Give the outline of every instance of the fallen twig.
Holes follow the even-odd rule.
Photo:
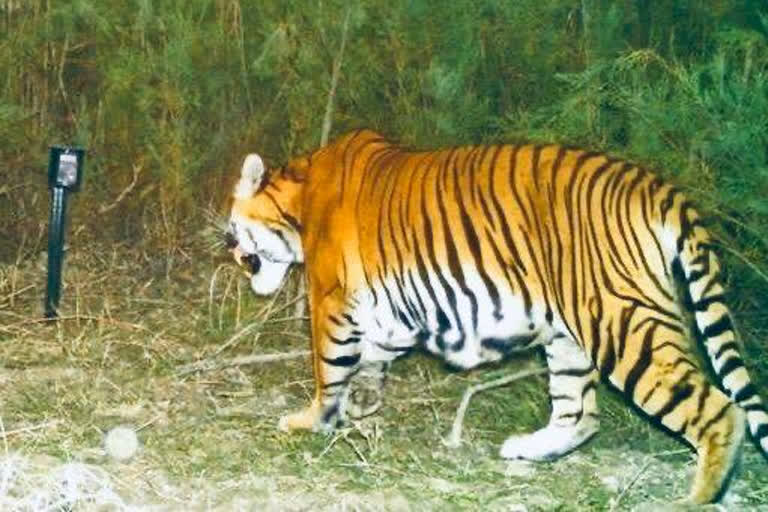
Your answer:
[[[612,503],[610,509],[611,512],[618,509],[618,507],[625,495],[630,489],[639,479],[646,471],[650,465],[653,461],[653,458],[648,458],[641,468],[638,470],[628,483],[624,486],[619,494],[615,500],[611,500]]]
[[[135,187],[137,185],[139,176],[143,169],[143,165],[139,164],[133,164],[133,174],[132,181],[128,185],[117,197],[111,204],[105,205],[100,205],[98,210],[99,214],[104,214],[117,207],[123,200]]]
[[[248,325],[243,329],[239,331],[232,336],[222,345],[215,351],[212,357],[216,357],[230,347],[240,340],[243,336],[253,329],[259,325],[257,324],[253,323]],[[257,342],[261,334],[257,332],[254,337],[254,344]]]
[[[485,390],[502,386],[514,381],[530,376],[541,375],[547,373],[549,369],[540,367],[531,367],[503,377],[484,383],[471,386],[465,391],[455,417],[450,434],[447,439],[443,440],[443,445],[453,448],[460,446],[464,417],[470,400],[474,394]]]
[[[7,431],[2,429],[2,424],[0,421],[0,437],[2,437],[4,441],[11,437],[11,436],[43,429],[56,426],[60,423],[60,420],[54,420],[39,424]],[[7,446],[6,449],[7,452]]]
[[[27,325],[44,324],[55,324],[56,322],[76,320],[77,321],[91,321],[105,323],[121,327],[130,328],[136,330],[153,332],[150,328],[139,324],[123,321],[116,320],[111,318],[92,315],[72,314],[74,315],[64,315],[53,318],[30,318],[4,326],[0,326],[5,330],[9,331],[14,328],[19,328]]]
[[[262,354],[251,355],[222,360],[208,359],[184,365],[177,368],[177,375],[181,376],[193,373],[217,370],[229,367],[268,363],[304,357],[310,354],[310,350],[300,350],[284,353]]]

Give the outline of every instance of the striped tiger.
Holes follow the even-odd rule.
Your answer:
[[[235,190],[227,238],[235,259],[250,275],[251,288],[259,295],[277,291],[291,265],[304,262],[311,316],[311,344],[316,393],[308,408],[280,418],[280,429],[330,430],[346,417],[370,413],[379,403],[357,406],[349,399],[350,379],[359,373],[382,383],[390,362],[418,345],[444,358],[451,366],[468,369],[532,345],[543,345],[549,372],[551,415],[548,425],[533,433],[507,438],[500,450],[501,458],[545,460],[567,454],[598,432],[597,382],[601,377],[623,392],[627,400],[695,447],[699,461],[687,501],[701,504],[719,500],[725,492],[747,425],[762,454],[768,453],[768,415],[742,361],[732,320],[725,302],[720,266],[699,214],[680,190],[639,166],[603,154],[555,145],[482,145],[423,152],[409,151],[370,130],[359,130],[269,173],[256,153],[246,156]],[[722,390],[709,381],[692,356],[688,330],[691,314]]]

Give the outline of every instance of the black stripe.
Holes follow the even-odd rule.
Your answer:
[[[726,376],[734,371],[739,368],[743,368],[743,362],[739,356],[735,356],[727,359],[720,369],[718,373],[721,380],[725,380]]]
[[[388,196],[386,208],[387,215],[386,217],[388,228],[388,239],[386,245],[393,248],[396,256],[397,268],[392,273],[400,300],[400,304],[395,305],[394,302],[390,304],[396,315],[406,319],[405,323],[409,329],[413,328],[411,322],[407,320],[407,317],[400,308],[401,304],[404,305],[409,315],[413,316],[409,298],[403,288],[404,260],[403,251],[400,244],[404,244],[404,240],[400,239],[396,225],[399,221],[402,231],[402,226],[405,222],[403,217],[395,215],[395,212],[400,210],[396,206],[395,202],[401,195],[397,193],[400,189],[398,186],[401,178],[407,173],[401,172],[410,159],[402,158],[398,162],[393,164],[393,170],[394,176],[391,180],[391,185]],[[380,242],[380,251],[384,251],[383,242],[383,233]]]
[[[631,199],[636,190],[647,176],[647,174],[642,168],[634,167],[636,171],[636,175],[629,183],[626,189],[624,204],[624,216],[629,226],[629,233],[638,253],[642,255],[646,253],[645,248],[641,242],[635,229],[632,228],[631,219],[634,218],[634,214],[631,210],[634,203]],[[631,275],[625,282],[629,285],[645,300],[651,304],[656,305],[656,302],[645,293],[637,284]],[[655,271],[651,268],[647,257],[641,257],[640,261],[646,271],[648,276],[655,276]],[[661,289],[657,279],[654,278],[657,288]],[[673,299],[665,290],[664,295],[670,299]],[[652,307],[650,309],[661,309]],[[626,245],[629,247],[629,240]],[[592,230],[594,237],[594,227]],[[602,253],[598,252],[598,256]]]
[[[650,366],[652,358],[652,343],[654,333],[659,324],[655,324],[649,328],[644,337],[637,360],[630,371],[625,382],[624,391],[630,400],[634,401],[634,390],[639,380]]]
[[[642,219],[647,231],[652,235],[650,239],[654,242],[660,261],[666,261],[665,255],[654,229],[651,225],[651,215],[648,211],[648,203],[654,199],[649,195],[648,199],[642,197],[641,204]],[[675,297],[665,289],[665,284],[669,284],[669,271],[666,265],[663,265],[665,281],[663,285],[656,272],[653,272],[647,263],[649,258],[644,256],[642,259],[644,265],[656,287],[658,292],[670,301],[675,301]],[[633,253],[629,251],[631,255]]]
[[[505,263],[504,258],[496,242],[493,238],[493,235],[487,227],[485,229],[485,238],[489,246],[491,247],[493,255],[497,265],[504,273],[510,288],[513,290],[518,288],[519,282],[513,282],[513,276],[510,275],[509,266]],[[500,320],[502,315],[499,311],[497,316],[495,312],[496,319]],[[523,287],[519,287],[525,292],[524,285]]]
[[[329,382],[322,385],[322,389],[327,389],[333,387],[337,387],[342,386],[347,384],[348,380],[349,379],[343,379],[339,381],[337,381]]]
[[[450,328],[450,322],[446,314],[443,310],[440,304],[427,272],[426,263],[419,247],[417,243],[415,254],[415,258],[417,269],[419,273],[419,278],[425,287],[433,305],[434,305],[436,320],[438,324],[438,332],[444,332]],[[425,307],[424,312],[428,311]]]
[[[753,435],[756,440],[760,440],[766,437],[768,437],[768,424],[763,423],[759,426]]]
[[[353,325],[355,326],[359,325],[349,313],[343,313],[341,316],[348,322]]]
[[[695,388],[692,384],[685,382],[676,384],[673,388],[673,393],[669,400],[654,414],[655,417],[661,420],[667,415],[674,411],[674,410],[680,403],[688,398],[692,395]]]
[[[404,346],[400,347],[394,346],[390,346],[383,343],[376,342],[376,346],[381,349],[388,352],[403,353],[410,351],[414,346]]]
[[[724,333],[724,332],[733,330],[733,326],[729,314],[725,314],[715,322],[711,324],[704,329],[702,334],[706,339],[718,336]]]
[[[558,419],[563,419],[574,418],[574,424],[577,424],[581,419],[583,415],[583,407],[576,412],[568,413],[558,415]]]
[[[475,267],[478,271],[494,306],[494,317],[499,320],[501,316],[501,301],[499,292],[497,287],[489,275],[482,260],[481,250],[481,246],[478,235],[473,226],[470,217],[462,206],[460,216],[470,250],[475,263]],[[457,195],[457,199],[461,202],[459,195]]]
[[[434,235],[430,218],[426,203],[426,186],[427,180],[423,179],[422,186],[421,210],[425,232],[421,235],[426,239],[427,254],[430,266],[434,273],[437,277],[442,288],[445,293],[458,330],[463,333],[463,326],[459,315],[457,298],[455,290],[450,285],[443,274],[443,267],[438,260],[436,255]],[[438,181],[440,176],[439,173],[435,176],[436,193],[439,201],[442,196]],[[450,162],[453,157],[453,153],[449,153],[446,161],[441,167],[445,166]],[[442,209],[442,219],[445,220],[444,205]],[[451,240],[447,233],[451,231],[446,228],[446,239]],[[434,303],[438,304],[437,299]]]
[[[379,173],[382,163],[381,161],[389,157],[397,156],[400,152],[390,147],[384,147],[374,150],[364,161],[364,166],[359,183],[355,205],[355,211],[359,213],[360,205],[364,200],[370,200],[372,194],[379,190],[376,186],[378,183]],[[351,163],[354,165],[354,160],[366,146],[361,146],[355,154]],[[346,180],[342,177],[342,187]],[[341,197],[344,197],[342,188]]]
[[[682,364],[686,364],[688,366],[693,368],[697,368],[697,365],[692,360],[687,357],[683,356],[680,356],[674,360],[672,364],[671,363],[672,368],[676,368]],[[688,371],[692,371],[694,370],[690,370]]]
[[[680,191],[677,187],[671,187],[668,192],[666,198],[660,203],[661,207],[661,219],[662,223],[665,223],[667,214],[673,205],[675,197]]]
[[[689,354],[689,350],[686,348],[679,345],[678,342],[672,341],[665,341],[658,345],[653,348],[653,352],[656,352],[666,348],[670,347],[683,354]]]
[[[553,162],[551,169],[550,180],[550,184],[554,184],[556,180],[557,175],[562,166],[562,162],[565,156],[569,151],[567,147],[563,146],[559,146],[556,157]]]
[[[530,258],[532,262],[534,272],[539,283],[546,283],[547,281],[545,278],[546,272],[541,269],[539,264],[537,264],[537,255],[532,244],[529,236],[522,234],[522,238],[524,242]],[[547,321],[551,321],[552,310],[549,297],[546,286],[542,287],[543,297],[547,317],[549,317]],[[539,228],[538,221],[534,224],[539,234],[539,240],[541,240],[541,232]]]
[[[360,342],[360,339],[357,337],[351,337],[344,339],[340,339],[330,335],[331,334],[327,334],[330,341],[335,344],[340,346],[347,345]]]
[[[590,390],[596,390],[597,388],[597,381],[595,380],[590,380],[584,387],[582,391],[582,400]]]
[[[684,244],[691,232],[693,228],[692,224],[688,218],[687,213],[688,210],[693,208],[691,202],[685,199],[679,208],[679,225],[681,228],[677,241],[677,252],[678,254],[682,253]]]
[[[658,380],[654,385],[646,394],[639,403],[641,406],[645,406],[650,399],[657,390],[661,387],[661,384]]]
[[[709,252],[706,250],[687,264],[688,268],[691,268],[700,264],[703,268],[696,270],[692,270],[687,278],[687,282],[690,284],[710,274],[711,270]]]
[[[552,376],[560,376],[579,377],[583,377],[590,374],[593,370],[592,366],[583,369],[577,368],[569,368],[562,370],[555,371],[551,371],[548,373]]]
[[[706,433],[712,426],[723,418],[728,410],[732,406],[732,402],[726,402],[723,408],[713,417],[705,424],[702,427],[698,434],[698,440],[701,440]]]
[[[700,392],[697,408],[697,414],[691,423],[693,427],[701,420],[704,409],[705,403],[710,394],[712,386],[708,384],[704,386],[704,387],[701,393]]]
[[[603,377],[607,379],[613,372],[616,361],[616,357],[613,336],[609,329],[609,337],[605,341],[605,348],[603,352],[603,359],[600,364],[600,372]]]
[[[297,219],[293,216],[285,212],[283,212],[283,217],[288,224],[294,229],[301,234],[302,228]]]
[[[510,230],[511,219],[507,219],[505,215],[505,210],[502,206],[497,194],[496,188],[492,185],[495,183],[496,161],[498,154],[493,156],[492,165],[492,169],[490,180],[491,184],[490,193],[493,205],[500,219],[501,231],[505,241],[508,250],[513,259],[515,264],[512,268],[516,267],[525,274],[526,270],[512,236]],[[515,156],[519,148],[513,146],[512,151],[511,161],[515,160]],[[526,301],[526,310],[530,312],[530,298],[528,297]],[[514,173],[514,167],[509,171]]]
[[[593,201],[596,191],[598,181],[603,177],[605,172],[612,171],[615,160],[609,160],[597,169],[587,182],[586,195],[589,205]],[[605,199],[611,179],[614,179],[618,171],[614,171],[606,176],[606,182],[602,186],[602,193],[600,199],[601,211],[592,212],[594,216],[600,215],[603,217],[602,221],[605,226],[610,225],[607,219],[609,213],[605,205]],[[617,271],[625,280],[629,281],[630,271],[621,257],[611,258]],[[606,229],[605,235],[603,239],[608,242],[607,253],[609,257],[620,254],[613,237],[611,230]],[[624,224],[619,221],[619,225]],[[632,251],[628,251],[630,255]]]
[[[422,328],[426,328],[427,318],[426,320],[427,309],[422,298],[414,279],[413,273],[411,269],[409,269],[406,274],[409,282],[411,290],[416,299],[417,305],[414,306],[414,319],[420,324]],[[433,305],[437,308],[437,303]]]
[[[734,395],[733,400],[738,403],[741,403],[754,397],[758,393],[752,383],[748,383],[743,387]]]
[[[459,206],[459,215],[464,232],[466,241],[472,255],[477,270],[494,305],[494,315],[497,320],[501,317],[501,302],[498,289],[493,281],[488,274],[482,261],[481,246],[479,238],[467,210],[467,205],[463,201],[457,167],[454,173],[454,194]],[[477,171],[474,167],[475,161],[473,158],[469,173],[473,178]],[[476,328],[477,324],[475,319],[474,327]]]
[[[341,356],[334,358],[328,358],[321,356],[322,361],[330,365],[340,367],[350,367],[356,365],[361,359],[360,353],[352,355]]]
[[[738,346],[735,341],[731,341],[723,344],[718,350],[714,356],[714,360],[718,360],[725,352],[729,350],[735,350],[738,354]]]
[[[488,150],[488,146],[476,146],[470,150],[469,156],[463,168],[468,173],[469,181],[468,191],[471,196],[474,206],[477,207],[478,201],[478,196],[481,191],[477,184],[477,176],[480,171],[480,165]]]
[[[519,188],[516,182],[517,170],[517,161],[519,150],[523,148],[519,146],[515,146],[510,156],[510,163],[509,188],[513,195],[518,207],[515,211],[522,214],[526,226],[530,226],[531,224],[530,218],[528,214],[528,208],[525,206],[519,193]]]
[[[539,190],[539,175],[538,177],[540,155],[542,150],[545,147],[542,145],[534,145],[531,159],[531,174],[532,180],[537,191]]]
[[[442,231],[450,274],[456,281],[463,294],[470,302],[472,325],[474,330],[477,331],[479,305],[474,292],[469,287],[460,260],[460,255],[452,233],[451,227],[448,221],[449,215],[447,210],[443,191],[448,189],[449,173],[453,173],[455,183],[458,178],[460,155],[456,154],[456,158],[447,161],[441,170],[440,179],[435,180],[435,193],[442,223]],[[458,194],[458,183],[456,183],[454,193]],[[443,285],[447,288],[451,286],[447,282]],[[444,190],[440,190],[441,180]],[[464,207],[459,205],[459,211]]]
[[[326,424],[330,423],[331,419],[338,414],[339,410],[339,402],[335,403],[324,412],[322,416],[322,422]]]
[[[390,287],[385,284],[386,280],[380,268],[378,271],[379,283],[384,291],[387,298],[387,304],[394,318],[397,316],[397,308],[396,303],[391,292]]]
[[[620,318],[618,338],[619,347],[618,348],[618,356],[620,359],[624,357],[624,353],[626,346],[627,336],[630,324],[639,304],[634,302],[632,305],[623,309]]]
[[[397,317],[400,322],[405,325],[408,330],[414,330],[414,325],[409,316],[402,310],[398,308],[397,311]],[[408,305],[406,303],[406,309],[408,309]]]
[[[717,294],[712,296],[700,299],[700,300],[692,304],[691,307],[693,311],[698,312],[706,311],[712,303],[725,303],[725,296],[722,294]]]
[[[495,337],[483,338],[480,342],[482,347],[499,353],[504,354],[514,351],[524,350],[531,343],[537,339],[537,334],[525,335],[514,336],[507,338],[493,338]]]

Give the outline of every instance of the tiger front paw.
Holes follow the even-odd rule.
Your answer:
[[[278,424],[278,429],[284,432],[289,432],[295,430],[316,430],[316,425],[320,423],[320,409],[313,404],[308,407],[296,412],[285,415],[280,418]]]

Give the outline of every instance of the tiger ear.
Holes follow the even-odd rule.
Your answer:
[[[252,197],[255,192],[259,187],[264,177],[265,168],[262,158],[257,154],[253,153],[246,156],[241,171],[241,176],[236,186],[234,195],[236,198],[245,199]]]

